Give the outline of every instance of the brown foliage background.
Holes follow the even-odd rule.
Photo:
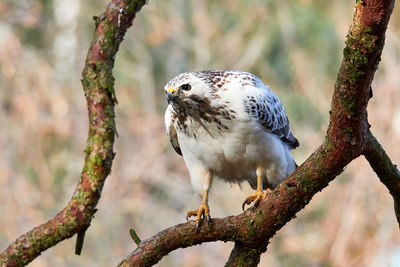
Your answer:
[[[30,266],[114,266],[136,246],[129,237],[129,228],[134,228],[141,238],[146,238],[168,226],[183,222],[186,210],[198,207],[199,200],[192,192],[187,172],[182,159],[171,149],[163,127],[163,113],[166,103],[161,89],[170,78],[182,71],[206,69],[238,69],[254,72],[274,89],[285,105],[294,133],[303,145],[293,153],[299,164],[320,144],[327,128],[329,105],[347,29],[352,19],[352,4],[347,1],[270,1],[186,1],[152,1],[139,13],[121,48],[115,65],[116,88],[119,104],[116,110],[119,136],[115,145],[116,156],[111,176],[106,183],[96,216],[87,232],[82,257],[73,255],[75,239],[64,241],[37,258]],[[0,124],[3,129],[0,133],[0,245],[3,249],[18,236],[49,218],[61,209],[70,197],[78,180],[83,161],[87,129],[86,105],[80,83],[80,75],[93,29],[91,17],[103,11],[106,2],[88,4],[77,1],[18,1],[0,2]],[[326,189],[315,197],[307,208],[277,234],[261,259],[260,266],[400,266],[400,238],[390,195],[364,160],[358,159],[350,164],[346,171]],[[400,25],[399,8],[395,7],[389,26],[381,63],[373,83],[374,95],[368,108],[372,130],[395,163],[400,163]],[[220,242],[176,251],[161,261],[159,266],[223,266],[233,245]],[[240,213],[241,202],[251,191],[248,185],[230,187],[216,180],[210,201],[212,216],[219,217]]]

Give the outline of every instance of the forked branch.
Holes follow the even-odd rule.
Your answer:
[[[236,243],[226,266],[237,266],[246,262],[245,257],[250,257],[251,261],[250,267],[258,264],[260,254],[265,250],[270,239],[308,203],[315,194],[323,189],[340,173],[346,165],[366,151],[370,135],[366,109],[370,95],[370,87],[381,56],[386,28],[394,5],[394,1],[365,0],[357,2],[353,21],[348,34],[342,63],[338,75],[332,100],[330,123],[324,142],[298,169],[267,196],[254,214],[250,209],[237,216],[231,216],[221,219],[213,219],[211,227],[203,226],[199,234],[195,234],[195,222],[190,222],[174,226],[161,232],[149,239],[141,242],[136,250],[135,249],[119,266],[149,266],[155,264],[164,256],[173,250],[212,241],[231,241]]]
[[[392,162],[389,157],[374,136],[370,133],[369,140],[367,144],[367,148],[364,155],[379,178],[382,183],[387,187],[394,200],[394,205],[396,217],[400,227],[400,173],[396,166]]]
[[[226,266],[237,266],[247,262],[250,267],[257,264],[271,237],[290,220],[308,203],[315,194],[324,188],[355,158],[363,153],[375,171],[394,197],[397,217],[400,223],[399,206],[399,173],[379,144],[369,131],[366,109],[369,98],[370,86],[382,52],[386,28],[393,8],[394,0],[365,0],[357,1],[355,15],[347,38],[343,61],[338,75],[332,100],[330,123],[324,142],[300,167],[268,196],[255,213],[249,210],[237,216],[231,216],[221,219],[213,219],[210,227],[203,227],[199,234],[195,233],[195,222],[189,222],[166,229],[149,239],[140,242],[138,248],[134,251],[122,262],[120,266],[147,266],[155,264],[164,256],[173,250],[216,240],[236,242],[235,246]],[[113,88],[114,82],[112,71],[115,56],[126,31],[130,26],[135,15],[146,2],[137,0],[113,0],[109,5],[104,15],[97,19],[95,36],[88,53],[82,81],[88,105],[89,117],[89,131],[85,162],[80,181],[71,199],[63,210],[54,218],[23,235],[11,244],[0,256],[0,263],[5,266],[19,266],[29,263],[44,250],[77,233],[83,233],[89,226],[99,199],[104,182],[110,171],[113,157],[113,144],[115,132],[114,111],[115,97]]]

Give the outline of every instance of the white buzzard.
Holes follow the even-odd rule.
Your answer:
[[[289,127],[289,122],[281,102],[268,86],[264,85],[260,79],[251,73],[236,71],[208,71],[192,72],[179,74],[167,83],[164,89],[167,95],[168,105],[165,115],[165,124],[167,133],[174,148],[178,154],[182,155],[189,171],[191,183],[194,191],[203,196],[203,202],[198,210],[188,212],[186,217],[197,216],[197,230],[199,230],[201,218],[205,217],[210,222],[210,211],[208,205],[208,194],[214,177],[230,182],[248,181],[252,188],[257,190],[254,194],[246,198],[241,207],[254,201],[254,208],[263,200],[272,188],[276,186],[292,173],[297,167],[290,150],[299,146],[299,142],[292,134]]]

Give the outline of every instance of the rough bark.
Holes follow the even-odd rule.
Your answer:
[[[225,267],[244,267],[257,266],[260,260],[260,257],[262,253],[266,251],[266,245],[262,245],[262,247],[261,248],[257,248],[247,247],[242,244],[238,242],[237,242],[232,250],[232,251],[228,260],[225,265]]]
[[[196,234],[196,222],[189,222],[171,227],[146,240],[140,242],[138,247],[119,265],[124,266],[149,266],[154,264],[171,251],[177,249],[217,240],[236,242],[226,266],[254,266],[258,264],[261,254],[266,250],[269,240],[308,203],[315,194],[324,188],[342,171],[344,167],[361,154],[365,156],[383,183],[387,186],[395,201],[396,214],[400,224],[399,202],[400,180],[398,171],[369,130],[366,108],[370,95],[370,86],[382,52],[386,28],[393,8],[394,0],[389,1],[367,0],[357,2],[354,18],[347,38],[343,61],[338,75],[332,100],[330,123],[324,142],[292,175],[267,196],[254,214],[250,209],[237,216],[230,216],[222,219],[214,218],[209,226],[202,226],[200,233]],[[113,144],[115,132],[114,107],[116,100],[113,87],[114,81],[112,70],[116,53],[126,31],[136,14],[146,1],[124,0],[113,0],[108,6],[105,14],[96,19],[96,32],[86,60],[82,82],[87,100],[89,115],[89,131],[85,162],[80,181],[71,199],[66,206],[56,217],[24,234],[11,244],[0,256],[0,263],[5,266],[21,266],[31,261],[46,249],[77,233],[82,234],[89,226],[105,180],[110,171],[113,157]]]
[[[388,189],[394,200],[394,205],[396,217],[400,227],[400,173],[396,166],[392,162],[389,157],[374,136],[370,133],[370,138],[367,144],[367,148],[364,155],[370,164],[372,168],[378,176],[380,180]]]
[[[212,219],[211,227],[203,226],[199,234],[195,234],[195,222],[190,222],[177,225],[160,232],[149,239],[141,242],[136,250],[134,250],[119,266],[149,266],[158,262],[161,258],[177,248],[182,248],[216,240],[237,242],[226,265],[231,266],[242,266],[245,257],[249,257],[252,263],[247,266],[256,266],[259,260],[260,255],[266,248],[269,241],[280,228],[293,218],[297,212],[307,205],[313,196],[324,188],[342,171],[345,166],[370,148],[370,134],[366,108],[370,97],[371,83],[378,65],[383,47],[386,28],[394,5],[394,1],[366,0],[368,1],[357,1],[353,21],[348,34],[342,63],[337,78],[333,95],[330,116],[330,122],[324,142],[292,175],[267,196],[255,213],[248,210],[237,216],[232,216],[221,219]],[[374,167],[374,171],[387,178],[386,172],[390,172],[394,166],[389,164],[384,166]],[[381,146],[379,150],[380,156],[373,152],[365,154],[367,158],[378,158],[377,161],[387,158]],[[390,189],[395,195],[398,190]],[[394,184],[386,183],[390,187]]]
[[[34,259],[43,251],[63,240],[71,237],[78,232],[82,243],[84,231],[88,228],[96,210],[96,206],[100,197],[105,180],[110,172],[114,155],[113,146],[115,133],[114,108],[116,101],[114,90],[114,79],[112,73],[116,53],[126,31],[131,25],[136,14],[146,2],[137,0],[112,0],[108,6],[104,14],[96,18],[96,29],[92,43],[87,55],[86,63],[82,75],[82,83],[88,105],[89,121],[89,131],[88,135],[85,161],[79,182],[71,199],[66,205],[55,217],[25,233],[9,245],[7,249],[0,254],[0,266],[20,266],[25,265]],[[79,253],[79,243],[77,247]]]

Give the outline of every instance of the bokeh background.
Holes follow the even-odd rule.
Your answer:
[[[207,69],[235,69],[253,72],[273,88],[284,104],[294,133],[302,146],[293,152],[298,163],[303,162],[322,142],[328,123],[330,101],[347,31],[352,19],[354,1],[291,0],[279,1],[244,0],[198,0],[194,1],[174,0],[165,1],[151,0],[138,15],[118,53],[114,71],[118,101],[116,119],[119,136],[115,144],[116,155],[111,176],[107,179],[96,215],[86,235],[82,256],[74,255],[75,238],[62,242],[44,253],[29,266],[114,266],[136,247],[129,235],[129,229],[134,228],[143,240],[167,227],[183,222],[186,210],[198,208],[200,201],[192,192],[187,170],[182,159],[172,149],[164,131],[163,114],[166,104],[162,88],[167,81],[180,72]],[[78,181],[83,162],[88,123],[86,105],[80,82],[85,57],[94,29],[93,17],[104,11],[107,1],[49,0],[2,0],[0,7],[0,250],[26,231],[54,216],[70,198]],[[343,173],[324,190],[272,239],[267,252],[262,256],[260,266],[400,266],[400,232],[394,216],[392,198],[362,157],[350,164]],[[400,11],[397,5],[390,22],[382,59],[373,83],[374,97],[370,102],[368,109],[372,129],[394,162],[400,164]],[[176,251],[161,260],[158,266],[223,266],[234,244],[217,242]],[[247,184],[232,187],[216,180],[210,198],[211,216],[220,217],[241,213],[241,201],[252,191]]]

